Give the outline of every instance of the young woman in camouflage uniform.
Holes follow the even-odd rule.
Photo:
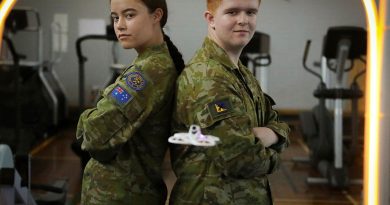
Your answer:
[[[126,69],[116,80],[114,84],[110,85],[104,90],[102,99],[98,102],[96,107],[85,111],[81,114],[77,129],[77,139],[81,142],[82,149],[88,151],[92,157],[84,169],[81,204],[93,204],[104,205],[143,204],[160,205],[165,203],[167,190],[161,175],[161,166],[167,147],[167,139],[170,133],[170,120],[175,81],[184,66],[181,55],[168,37],[163,34],[162,28],[167,20],[167,6],[165,0],[111,0],[111,14],[114,24],[115,32],[121,45],[126,49],[134,48],[138,54],[132,65]]]
[[[191,146],[173,145],[171,151],[172,165],[178,179],[174,186],[170,199],[170,204],[208,204],[231,205],[273,204],[267,176],[275,171],[281,162],[280,153],[288,144],[289,126],[279,121],[277,112],[272,108],[274,102],[270,97],[263,93],[255,77],[239,62],[239,57],[245,45],[249,42],[253,35],[256,27],[256,21],[260,0],[207,0],[208,9],[205,13],[205,18],[208,23],[208,35],[204,41],[203,46],[197,52],[179,77],[177,84],[177,96],[174,114],[174,127],[176,132],[185,132],[191,124],[199,124],[204,134],[220,137],[220,142],[217,146],[208,148]]]

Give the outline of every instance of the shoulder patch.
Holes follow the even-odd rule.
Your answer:
[[[229,113],[233,111],[232,103],[231,103],[229,99],[224,99],[222,100],[214,101],[208,104],[208,108],[209,112],[211,115],[213,119],[214,119],[221,116]]]
[[[140,91],[144,89],[147,83],[146,79],[145,78],[142,74],[142,73],[137,71],[135,72],[130,72],[126,77],[126,82],[129,87],[136,91]]]
[[[111,91],[109,96],[115,101],[118,105],[123,106],[125,105],[133,99],[133,96],[124,89],[119,85],[116,85],[112,91]]]

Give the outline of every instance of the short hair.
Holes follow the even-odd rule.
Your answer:
[[[222,0],[207,0],[207,10],[213,13],[215,12],[215,11],[221,3]]]
[[[220,5],[223,0],[207,0],[207,10],[213,13]],[[259,2],[260,5],[261,0],[258,0]]]

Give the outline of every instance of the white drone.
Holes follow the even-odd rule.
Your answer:
[[[193,145],[196,146],[215,146],[218,141],[219,143],[220,139],[219,138],[214,136],[208,135],[203,135],[199,126],[197,125],[191,125],[189,129],[188,133],[177,133],[170,137],[169,136],[168,142],[175,144]]]

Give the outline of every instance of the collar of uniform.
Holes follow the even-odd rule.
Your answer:
[[[215,60],[219,62],[226,67],[232,69],[237,69],[237,68],[231,60],[223,48],[222,48],[216,43],[211,39],[208,37],[206,37],[203,44],[203,48],[204,48],[207,54],[210,58]],[[240,66],[240,61],[239,64]]]
[[[166,43],[165,40],[162,44],[158,45],[151,46],[146,48],[143,52],[139,54],[137,58],[135,60],[133,64],[138,63],[136,62],[141,61],[148,57],[164,51],[168,51],[168,48]]]
[[[240,59],[238,62],[238,68],[241,69],[246,69],[246,68],[242,63]]]

